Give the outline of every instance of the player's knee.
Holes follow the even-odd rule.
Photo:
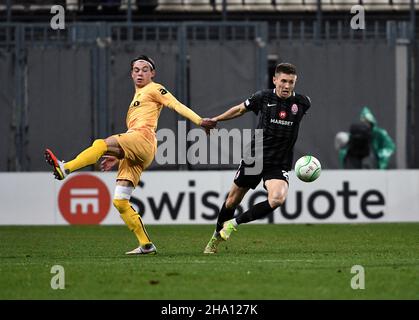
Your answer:
[[[282,206],[285,201],[286,197],[283,195],[275,195],[277,196],[269,197],[268,196],[268,201],[271,208],[275,209],[281,206]]]
[[[93,142],[92,147],[94,148],[102,154],[104,154],[108,149],[107,143],[102,139],[97,139]]]
[[[103,147],[101,148],[106,147],[107,149],[107,145],[105,141],[106,140],[100,139],[96,139],[93,143],[92,145],[96,147]]]
[[[133,187],[118,185],[115,188],[113,203],[114,207],[121,213],[124,212],[130,208],[130,205],[129,200],[134,189]]]
[[[120,213],[126,211],[128,208],[129,210],[130,205],[129,201],[126,199],[113,199],[113,204],[114,206]]]

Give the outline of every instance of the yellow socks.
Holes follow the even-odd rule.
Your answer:
[[[113,202],[114,205],[119,212],[121,217],[131,231],[133,231],[137,238],[141,246],[151,243],[151,241],[146,231],[140,216],[130,205],[129,201],[125,199],[114,199]]]
[[[64,169],[70,173],[77,170],[90,165],[95,164],[99,160],[102,155],[104,155],[107,150],[107,146],[104,140],[98,139],[93,142],[92,146],[86,149],[79,154],[75,159],[64,164]]]

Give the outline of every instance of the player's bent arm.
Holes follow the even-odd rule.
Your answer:
[[[244,103],[242,103],[240,104],[235,106],[231,108],[222,114],[213,118],[214,120],[219,121],[224,121],[236,118],[240,116],[249,111],[245,106]]]

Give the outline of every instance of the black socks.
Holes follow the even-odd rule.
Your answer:
[[[274,209],[270,207],[268,200],[262,202],[255,205],[245,212],[236,217],[237,224],[247,223],[254,220],[261,219],[265,217],[270,213],[274,211]]]
[[[235,210],[235,208],[233,209],[229,209],[225,207],[225,202],[224,202],[218,216],[217,224],[216,228],[216,232],[219,232],[223,227],[223,223],[233,218]]]

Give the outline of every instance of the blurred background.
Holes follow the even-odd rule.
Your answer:
[[[126,131],[125,116],[134,91],[130,76],[130,60],[140,54],[147,54],[157,62],[157,75],[155,81],[164,84],[178,99],[201,115],[211,117],[244,100],[257,90],[273,87],[272,78],[277,62],[291,62],[298,67],[297,91],[311,97],[312,107],[302,123],[295,158],[304,154],[316,155],[327,169],[339,169],[338,152],[335,147],[335,135],[341,131],[348,131],[351,123],[358,121],[362,106],[368,106],[381,127],[385,128],[397,147],[388,167],[392,169],[418,168],[419,113],[414,104],[419,101],[416,74],[418,60],[416,15],[419,9],[419,1],[405,0],[132,0],[0,0],[0,151],[0,171],[49,171],[43,159],[43,148],[51,148],[64,159],[70,159],[96,139]],[[238,164],[212,165],[196,165],[184,164],[163,166],[153,163],[151,170],[235,169]],[[258,119],[251,113],[223,124],[219,127],[244,129],[255,127]],[[177,131],[179,116],[170,110],[163,110],[158,129],[167,128]],[[63,28],[53,29],[52,22],[58,11],[50,12],[53,5],[63,6],[65,17]],[[362,8],[366,22],[362,26]],[[190,129],[195,126],[188,122],[186,126]]]

